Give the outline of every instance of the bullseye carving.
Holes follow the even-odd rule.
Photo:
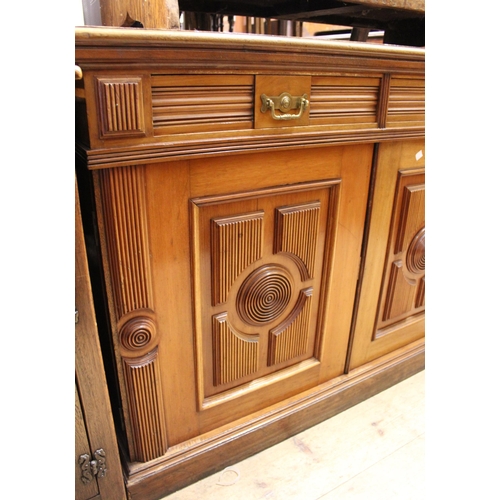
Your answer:
[[[154,321],[147,317],[136,317],[124,324],[120,331],[120,341],[123,347],[129,350],[140,350],[153,343],[156,335],[156,327]]]
[[[406,264],[409,271],[415,274],[421,273],[425,271],[425,228],[422,228],[415,236],[409,245],[406,260]]]
[[[237,312],[242,320],[248,324],[253,325],[260,325],[268,323],[274,320],[280,316],[289,304],[292,295],[293,279],[291,275],[287,269],[278,265],[265,265],[254,271],[244,282],[238,292],[236,303]]]

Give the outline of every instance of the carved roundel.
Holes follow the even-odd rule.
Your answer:
[[[280,316],[288,305],[291,299],[293,287],[293,280],[292,276],[288,270],[282,266],[273,264],[260,267],[247,277],[240,288],[237,295],[236,302],[236,309],[241,319],[248,324],[258,326],[271,322]]]
[[[420,274],[425,272],[425,228],[422,228],[414,237],[409,246],[406,259],[406,264],[409,271],[415,274]]]
[[[120,330],[120,340],[123,347],[129,350],[140,350],[153,343],[156,335],[156,327],[154,321],[147,317],[137,317],[126,322]]]

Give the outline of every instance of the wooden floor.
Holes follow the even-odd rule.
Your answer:
[[[425,440],[424,413],[425,371],[420,373],[350,409],[287,440],[228,468],[222,473],[215,474],[164,498],[163,500],[288,500],[292,499],[301,500],[365,499],[370,500],[424,500],[424,444]]]

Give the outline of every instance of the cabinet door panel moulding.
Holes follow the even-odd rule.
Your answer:
[[[240,396],[246,390],[254,390],[259,379],[294,363],[301,372],[304,367],[297,364],[309,358],[319,358],[315,346],[321,344],[321,321],[322,311],[318,309],[322,279],[327,282],[326,270],[330,268],[333,255],[336,213],[340,180],[332,180],[294,185],[219,197],[200,198],[191,200],[193,255],[193,267],[198,270],[193,285],[199,306],[196,311],[199,394],[206,394],[198,403],[202,409],[214,395],[234,388]],[[208,253],[211,259],[202,259]]]
[[[389,331],[394,331],[395,323],[409,319],[413,316],[423,313],[425,269],[425,221],[424,176],[423,169],[415,171],[407,171],[399,172],[393,225],[392,229],[393,235],[388,251],[388,257],[377,327],[373,338],[379,338]]]

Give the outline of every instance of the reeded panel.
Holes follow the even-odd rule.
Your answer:
[[[313,77],[312,81],[310,105],[310,116],[311,124],[332,124],[369,123],[375,125],[377,121],[377,111],[381,78],[351,77]]]
[[[102,138],[113,137],[127,137],[131,135],[144,135],[145,131],[144,126],[142,78],[97,78],[97,87],[99,107],[99,113],[100,133]]]
[[[126,167],[100,171],[102,184],[105,228],[117,320],[129,312],[139,309],[154,309],[153,304],[149,245],[145,204],[145,184],[144,167],[136,166]]]
[[[390,87],[387,118],[387,126],[397,126],[404,122],[424,122],[425,118],[425,81],[422,79],[409,79],[392,77]]]
[[[169,76],[153,75],[152,80],[152,94],[153,126],[156,135],[197,131],[245,129],[252,127],[253,119],[253,99],[254,77],[245,75],[238,76],[230,75]]]
[[[339,180],[330,180],[216,197],[210,197],[191,200],[193,237],[193,266],[195,270],[196,342],[200,403],[236,388],[242,394],[249,383],[307,359],[317,358],[321,339],[321,319],[323,312],[320,308],[323,282],[327,277],[323,270],[329,269],[334,247],[334,237]],[[329,237],[330,246],[324,246]]]
[[[262,258],[262,226],[264,212],[259,212],[231,217],[216,218],[212,220],[211,226],[212,254],[212,277],[213,305],[226,302],[227,295],[237,277],[251,264]]]
[[[281,208],[276,210],[276,224],[275,253],[283,253],[290,257],[298,265],[303,281],[314,277],[314,267],[318,229],[320,207],[319,203],[311,203],[303,206],[298,206]]]
[[[307,348],[307,334],[310,318],[313,288],[309,288],[301,291],[295,307],[289,317],[284,322],[274,329],[270,331],[270,341],[268,365],[275,365],[306,353]]]
[[[226,312],[213,317],[214,349],[215,368],[214,375],[214,385],[226,384],[245,376],[256,372],[258,368],[258,349],[259,335],[246,335],[236,331],[228,324]]]
[[[121,359],[124,417],[131,459],[135,461],[147,461],[163,455],[167,449],[167,435],[161,388],[161,369],[157,354],[160,338],[157,328],[154,306],[146,202],[145,166],[131,166],[100,171],[103,212],[104,242],[107,251],[111,290],[115,312],[114,337]]]
[[[161,389],[157,354],[158,348],[155,348],[152,352],[140,358],[122,359],[124,372],[127,386],[129,402],[129,411],[132,424],[132,428],[135,451],[131,458],[138,461],[145,462],[163,455],[167,450],[167,438]]]
[[[425,301],[425,198],[424,175],[421,170],[399,172],[394,211],[392,221],[391,237],[383,283],[376,331],[374,337],[378,338],[392,331],[395,326],[414,317],[423,313]]]

